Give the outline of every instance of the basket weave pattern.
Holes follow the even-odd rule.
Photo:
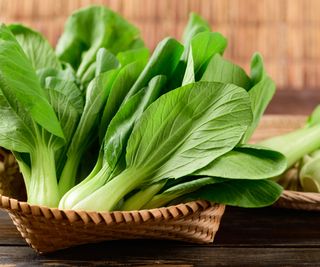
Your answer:
[[[32,248],[41,253],[51,252],[65,248],[83,244],[101,242],[99,241],[122,239],[163,239],[178,240],[199,243],[208,243],[213,242],[214,237],[219,227],[221,217],[224,212],[225,206],[204,201],[196,201],[184,204],[156,209],[136,211],[120,212],[89,212],[53,209],[37,206],[32,206],[25,202],[20,202],[15,199],[9,198],[4,196],[0,196],[0,207],[8,210],[10,216],[22,236]]]
[[[298,192],[285,190],[287,191],[284,191],[281,197],[274,206],[278,207],[294,209],[305,210],[316,211],[320,211],[320,193]]]

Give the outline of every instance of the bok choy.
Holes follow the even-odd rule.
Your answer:
[[[41,34],[22,25],[0,26],[0,145],[14,152],[25,181],[29,203],[64,209],[74,209],[102,211],[150,208],[196,199],[204,199],[216,202],[245,207],[258,207],[272,204],[281,195],[281,187],[269,178],[280,175],[286,168],[286,158],[280,153],[262,146],[247,144],[275,91],[275,85],[264,69],[262,57],[257,53],[252,58],[250,76],[239,66],[222,58],[227,45],[227,39],[219,33],[211,31],[208,23],[196,14],[192,14],[184,32],[183,43],[169,37],[162,40],[151,55],[139,35],[139,30],[117,14],[104,7],[93,6],[75,12],[67,21],[55,51]]]

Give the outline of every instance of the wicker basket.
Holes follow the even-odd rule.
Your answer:
[[[32,206],[25,202],[20,202],[15,199],[9,198],[4,196],[0,196],[0,207],[6,209],[21,235],[32,248],[40,253],[46,253],[82,244],[93,243],[109,240],[126,239],[163,239],[178,240],[197,243],[212,243],[219,226],[221,217],[224,212],[225,206],[204,201],[196,201],[184,204],[156,209],[124,212],[89,212],[53,209],[37,206]]]
[[[126,239],[163,239],[178,240],[197,243],[211,243],[219,227],[220,221],[225,209],[224,205],[215,204],[205,201],[196,201],[178,205],[156,209],[125,212],[90,212],[52,209],[45,207],[30,205],[24,201],[26,199],[26,195],[22,177],[18,171],[18,167],[11,153],[5,150],[0,148],[0,180],[3,181],[0,185],[0,192],[15,198],[10,198],[0,194],[0,208],[6,209],[21,235],[31,247],[40,253],[46,253],[78,245],[89,243],[94,243],[107,240]]]
[[[306,120],[306,116],[278,115],[270,115],[263,117],[262,121],[259,126],[254,135],[252,141],[255,142],[263,139],[269,137],[289,132],[303,126]],[[316,211],[320,211],[320,193],[311,193],[303,192],[291,191],[285,190],[279,200],[275,203],[275,207],[294,209],[307,210]]]

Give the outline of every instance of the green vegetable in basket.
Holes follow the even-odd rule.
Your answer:
[[[91,6],[91,7],[78,10],[69,17],[65,25],[64,31],[59,40],[56,49],[56,53],[61,61],[69,63],[76,71],[78,76],[83,84],[87,84],[93,79],[95,71],[96,54],[101,47],[105,48],[111,53],[116,55],[120,52],[143,47],[143,42],[139,36],[139,30],[134,26],[129,23],[117,14],[106,8],[101,6]]]
[[[211,32],[207,23],[198,15],[192,14],[184,34],[184,45],[172,38],[166,38],[160,42],[149,59],[149,52],[144,46],[137,29],[115,13],[103,7],[93,6],[76,12],[69,18],[56,49],[56,54],[42,35],[21,25],[0,26],[0,114],[2,123],[0,129],[0,145],[13,151],[25,180],[29,203],[61,208],[66,209],[80,209],[100,211],[119,209],[125,210],[157,207],[180,201],[200,198],[227,204],[248,207],[258,207],[272,204],[281,195],[281,187],[274,182],[266,179],[279,175],[286,168],[286,160],[282,154],[262,147],[244,144],[249,140],[274,92],[275,86],[264,70],[262,58],[259,54],[253,55],[250,78],[241,67],[225,60],[222,56],[228,42],[221,34]]]
[[[40,204],[50,206],[56,206],[59,200],[59,194],[57,182],[55,163],[55,151],[61,148],[66,141],[61,125],[53,108],[50,104],[46,92],[42,89],[38,78],[34,70],[31,62],[22,49],[9,29],[2,25],[0,29],[0,114],[1,118],[0,139],[1,146],[19,153],[19,161],[24,177],[27,189],[28,201],[32,204]],[[32,163],[32,170],[28,165],[23,159]],[[71,113],[67,112],[66,117],[71,116]],[[68,100],[67,96],[64,97]]]
[[[157,100],[145,111],[135,127],[129,139],[126,151],[126,169],[73,207],[74,209],[97,210],[112,210],[122,198],[132,191],[142,187],[147,184],[152,184],[160,182],[164,179],[170,178],[179,179],[200,169],[231,150],[240,142],[241,138],[252,120],[250,101],[249,96],[244,89],[230,84],[226,85],[212,82],[199,82],[184,86],[164,95]],[[279,160],[275,160],[276,174],[280,173],[285,166],[282,155],[274,151]],[[145,198],[139,198],[139,205],[132,206],[125,203],[125,207],[140,208],[149,201]],[[278,186],[270,182],[276,192],[275,197],[281,191]],[[267,170],[266,175],[270,174]]]
[[[102,112],[113,83],[118,73],[127,65],[136,64],[135,73],[141,71],[149,54],[139,37],[138,30],[131,26],[115,13],[103,7],[93,7],[80,11],[81,15],[72,25],[77,27],[83,22],[94,24],[93,19],[99,19],[100,23],[108,24],[109,30],[107,35],[103,37],[103,42],[97,48],[96,43],[90,53],[86,51],[79,52],[79,64],[86,65],[90,61],[94,67],[94,75],[82,83],[83,76],[75,72],[70,64],[73,64],[72,57],[68,57],[67,63],[59,60],[54,51],[42,35],[24,26],[15,24],[8,27],[1,26],[0,38],[1,46],[0,51],[1,61],[0,65],[1,95],[1,115],[3,119],[1,138],[1,145],[13,151],[24,177],[28,193],[28,201],[33,204],[52,206],[57,206],[61,196],[75,184],[82,158],[88,151],[97,138],[101,112]],[[83,39],[75,37],[68,47],[62,40],[59,46],[60,51],[77,52],[76,47],[84,49],[84,41],[102,38],[99,34]],[[108,49],[116,45],[114,53],[120,52],[118,60]],[[113,31],[119,26],[122,31],[123,35],[117,37]],[[121,72],[122,77],[128,77],[127,73]],[[93,59],[88,60],[88,53],[92,55]],[[121,44],[113,43],[119,39]],[[85,170],[86,175],[91,170]],[[81,57],[84,52],[87,56]],[[81,62],[82,57],[86,62]],[[93,157],[98,157],[96,152]]]

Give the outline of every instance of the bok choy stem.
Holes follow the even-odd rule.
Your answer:
[[[72,188],[75,184],[76,180],[76,176],[78,169],[79,164],[81,160],[82,159],[78,156],[83,154],[81,153],[77,154],[79,155],[74,154],[70,155],[67,160],[62,172],[61,175],[59,182],[59,190],[61,198],[70,188]]]
[[[122,206],[122,210],[138,210],[142,208],[145,205],[162,189],[166,182],[166,180],[164,180],[149,186],[139,191],[135,194],[126,200]]]
[[[139,186],[144,179],[143,174],[140,176],[135,170],[127,169],[114,178],[84,199],[74,206],[73,209],[77,210],[100,211],[111,211],[118,203],[124,196],[136,188],[139,188]]]
[[[87,195],[85,195],[88,191],[93,192],[94,190],[92,184],[95,186],[96,182],[97,179],[92,179],[101,171],[102,167],[103,158],[101,153],[100,153],[97,161],[93,169],[89,175],[82,181],[71,189],[66,193],[64,194],[59,203],[59,208],[62,209],[71,209],[73,205],[74,205],[79,201]],[[102,185],[104,184],[103,182]]]
[[[35,148],[34,153],[31,153],[31,161],[32,167],[30,175],[30,182],[28,188],[28,203],[35,205],[41,205],[51,207],[57,207],[60,198],[59,193],[56,174],[55,159],[55,151],[51,148],[46,145],[42,144],[38,144]]]
[[[267,139],[259,143],[259,145],[278,151],[285,155],[287,159],[287,169],[288,169],[305,155],[310,153],[314,151],[320,147],[320,124],[310,127],[302,128],[284,135],[279,136]]]

